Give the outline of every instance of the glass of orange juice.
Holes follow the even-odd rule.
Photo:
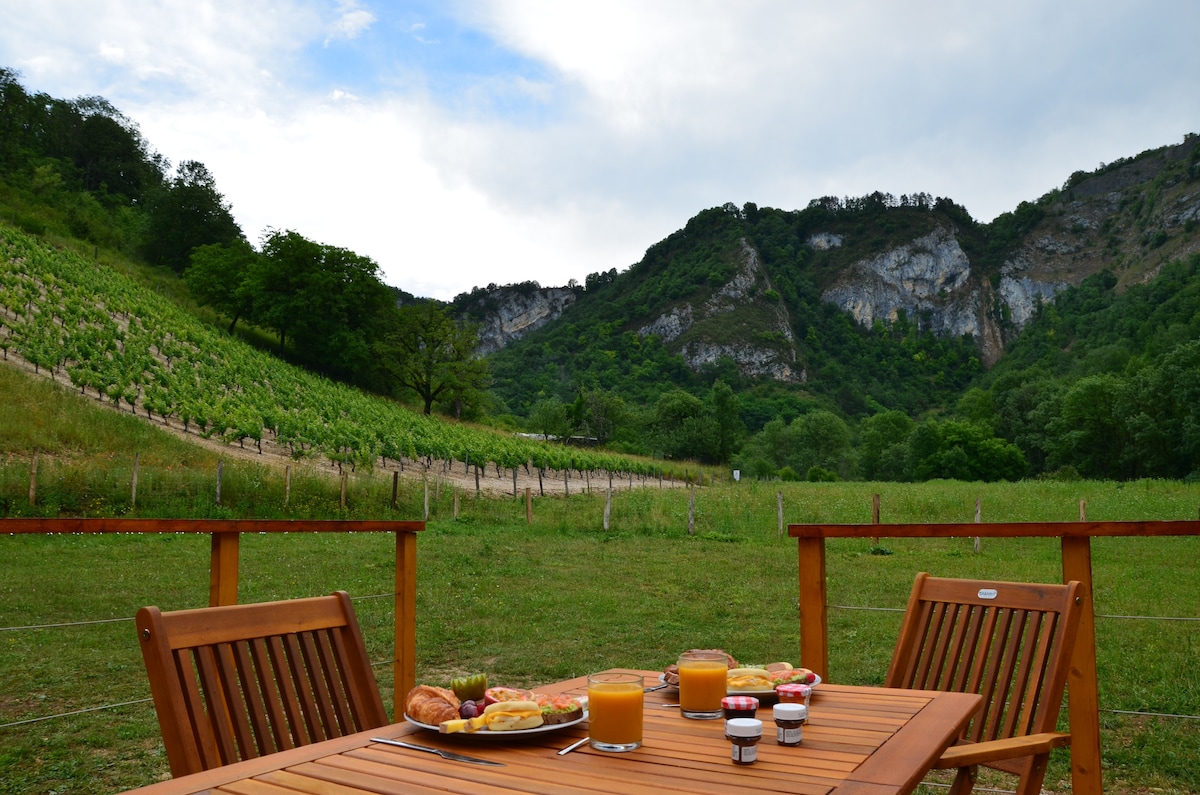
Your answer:
[[[683,717],[697,719],[715,719],[723,717],[722,698],[726,695],[728,663],[725,654],[706,651],[689,651],[680,655],[678,661],[680,709]]]
[[[631,751],[641,746],[643,737],[643,699],[644,687],[642,675],[634,673],[605,672],[589,675],[588,682],[589,741],[592,748],[603,751]]]

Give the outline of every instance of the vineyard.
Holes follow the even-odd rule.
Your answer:
[[[371,467],[410,460],[430,466],[435,462],[461,461],[466,466],[512,471],[515,484],[516,470],[602,472],[623,477],[663,475],[655,463],[603,452],[584,450],[442,421],[299,369],[208,326],[163,297],[107,267],[68,250],[58,250],[9,227],[0,227],[0,350],[6,360],[11,351],[30,363],[36,372],[66,378],[80,392],[151,420],[180,423],[184,431],[227,444],[254,445],[261,452],[264,440],[270,440],[294,458],[325,459],[339,465]]]

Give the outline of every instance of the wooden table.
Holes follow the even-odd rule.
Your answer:
[[[167,781],[133,791],[141,795],[179,795],[206,792],[234,795],[362,795],[366,793],[461,793],[468,795],[511,793],[622,793],[650,795],[681,793],[796,793],[816,795],[880,795],[912,792],[942,751],[949,746],[982,702],[977,695],[821,684],[814,692],[801,747],[777,746],[769,707],[759,707],[765,727],[757,764],[733,765],[721,720],[692,721],[662,704],[677,702],[677,691],[661,690],[645,695],[644,746],[629,753],[604,753],[585,746],[562,757],[554,752],[586,735],[585,724],[523,739],[489,739],[434,734],[406,722]],[[401,738],[506,763],[502,768],[444,760],[431,754],[370,743],[370,737]],[[537,688],[538,692],[586,693],[586,677]],[[659,672],[639,671],[649,686],[658,684]]]

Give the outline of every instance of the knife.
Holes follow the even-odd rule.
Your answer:
[[[439,755],[448,760],[491,766],[506,766],[504,763],[464,755],[438,748],[391,739],[381,738],[371,738],[372,742],[432,753]]]

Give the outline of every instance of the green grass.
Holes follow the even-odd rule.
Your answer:
[[[418,540],[418,678],[443,684],[454,674],[485,670],[496,681],[527,686],[617,665],[660,668],[683,648],[720,646],[748,661],[798,660],[795,542],[776,532],[774,486],[702,489],[697,495],[697,534],[686,535],[687,494],[646,490],[616,495],[611,530],[602,531],[600,495],[537,500],[533,527],[524,524],[522,500],[463,500],[460,519],[435,518]],[[1107,788],[1111,792],[1200,790],[1194,763],[1200,750],[1195,721],[1124,716],[1110,710],[1200,715],[1200,690],[1185,669],[1200,645],[1196,624],[1105,618],[1110,615],[1196,616],[1200,597],[1200,538],[1096,539],[1093,549]],[[207,597],[207,538],[171,536],[0,536],[0,627],[131,617],[145,603],[172,609],[202,605]],[[871,555],[869,538],[829,542],[831,679],[877,685],[883,678],[900,614],[844,607],[902,607],[915,572],[1041,580],[1059,577],[1058,544],[1043,540],[987,540],[977,556],[967,540],[885,540],[893,555]],[[152,706],[141,704],[1,729],[0,792],[106,792],[149,782],[166,774]],[[0,723],[148,697],[142,665],[130,622],[0,632]],[[987,517],[998,520],[1062,512],[1077,513],[1079,494],[1088,494],[1090,516],[1098,505],[1110,505],[1115,518],[1191,518],[1200,491],[1163,482],[1138,484],[1132,505],[1105,496],[1116,486],[1080,482],[1070,494],[1060,485],[1019,484],[1007,487],[946,483],[886,489],[880,484],[801,484],[785,488],[785,519],[827,504],[829,511],[806,520],[861,521],[870,511],[871,493],[882,492],[885,515],[896,521],[962,521],[976,494],[1016,510]],[[358,597],[390,593],[394,548],[388,534],[336,535],[245,536],[241,546],[242,601],[300,597],[345,588]],[[390,598],[356,601],[373,660],[391,658]],[[1060,755],[1047,782],[1053,790],[1069,787],[1069,773]],[[391,703],[390,667],[377,668],[386,703]]]
[[[1084,500],[1089,520],[1193,519],[1200,504],[1200,485],[1145,480],[1137,483],[897,484],[778,484],[750,482],[696,490],[696,535],[688,536],[689,492],[651,487],[615,493],[609,530],[603,530],[603,495],[534,498],[534,525],[526,525],[524,499],[462,497],[457,521],[450,489],[435,490],[430,524],[418,541],[418,678],[441,684],[457,673],[486,671],[495,681],[527,686],[617,665],[660,668],[686,647],[722,646],[747,661],[798,660],[796,545],[777,529],[776,493],[783,491],[785,522],[870,522],[873,494],[880,494],[882,521],[972,522],[977,498],[985,521],[1074,521]],[[0,367],[0,516],[56,515],[299,518],[417,518],[424,506],[421,484],[406,484],[393,513],[390,479],[361,470],[352,477],[345,511],[329,469],[293,467],[291,501],[284,507],[283,472],[275,466],[225,461],[221,507],[213,504],[217,454],[183,442],[142,421],[95,406],[51,384]],[[149,698],[131,618],[145,603],[172,609],[204,605],[208,587],[208,540],[202,536],[0,536],[0,725]],[[1186,669],[1200,650],[1200,622],[1147,621],[1106,616],[1200,617],[1200,538],[1121,539],[1093,542],[1106,792],[1200,792],[1200,734],[1196,720],[1125,715],[1129,712],[1200,715],[1200,687]],[[872,555],[870,538],[829,541],[828,574],[832,680],[875,685],[882,681],[900,620],[899,613],[846,608],[902,608],[915,572],[1050,581],[1060,578],[1059,548],[1053,540],[985,540],[978,555],[969,539],[881,539],[890,555]],[[168,775],[153,707],[139,703],[0,728],[0,793],[103,793],[148,783]],[[357,598],[391,593],[395,550],[389,534],[338,535],[245,536],[241,544],[241,600],[298,598],[344,588]],[[391,658],[391,599],[356,600],[371,658],[383,662]],[[1057,754],[1047,781],[1052,792],[1070,789],[1066,754]],[[37,505],[27,504],[32,450],[39,450]],[[129,505],[133,453],[140,455],[138,505]],[[390,665],[376,667],[386,704],[392,703]],[[118,622],[39,628],[45,625],[110,619]]]

